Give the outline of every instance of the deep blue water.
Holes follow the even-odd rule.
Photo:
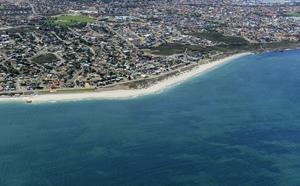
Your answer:
[[[272,185],[300,185],[300,50],[295,50],[282,53],[269,53],[244,57],[157,95],[152,95],[130,100],[114,101],[88,101],[50,104],[30,105],[12,103],[0,105],[0,186],[103,186],[126,185],[130,186],[141,185],[146,186],[167,185],[171,186],[196,185],[214,186],[257,185],[267,186]]]

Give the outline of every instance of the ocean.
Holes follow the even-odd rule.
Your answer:
[[[144,186],[175,186],[194,185],[217,186],[241,186],[300,185],[300,50],[292,50],[283,52],[274,52],[243,57],[214,70],[157,94],[150,95],[128,100],[102,100],[39,104],[1,103],[0,108],[0,186]]]

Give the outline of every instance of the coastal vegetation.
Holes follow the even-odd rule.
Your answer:
[[[226,36],[222,34],[215,31],[205,31],[203,32],[194,32],[188,33],[186,34],[191,35],[202,39],[206,39],[215,42],[220,42],[228,44],[248,44],[248,41],[241,37],[233,36]]]
[[[177,43],[172,43],[168,44],[164,44],[156,47],[150,48],[150,52],[155,55],[161,55],[166,56],[176,54],[183,53],[186,49],[190,49],[194,46],[190,45],[186,45]]]
[[[194,51],[200,52],[205,54],[217,48],[222,51],[227,49],[231,49],[238,48],[241,46],[249,46],[250,44],[248,41],[241,37],[233,36],[226,36],[222,34],[215,31],[206,31],[204,32],[193,32],[187,33],[185,34],[197,37],[201,39],[206,39],[219,44],[215,46],[205,47],[204,47],[200,45],[194,45],[175,43],[170,43],[161,45],[156,47],[150,48],[151,53],[157,55],[164,55],[164,56],[176,54],[185,52],[185,50]]]
[[[251,43],[241,37],[233,36],[226,36],[220,33],[213,31],[206,31],[204,32],[193,32],[188,34],[202,39],[206,39],[211,41],[215,43],[220,43],[213,46],[207,46],[186,44],[176,43],[169,43],[160,45],[155,47],[149,48],[150,53],[156,55],[167,56],[175,54],[184,53],[186,50],[200,52],[204,54],[214,51],[227,52],[231,53],[232,52],[256,51],[273,50],[278,50],[286,48],[295,48],[300,47],[300,42],[285,41],[265,43]]]
[[[283,42],[265,43],[254,43],[243,45],[232,45],[234,44],[228,45],[224,44],[215,46],[207,47],[203,47],[199,45],[186,45],[178,43],[166,44],[161,45],[150,49],[150,53],[154,54],[155,55],[160,55],[165,56],[182,53],[186,51],[186,50],[191,51],[195,51],[200,52],[204,54],[208,53],[211,51],[232,52],[254,51],[276,50],[278,50],[288,48],[296,48],[300,47],[300,42],[296,42],[282,41]]]
[[[91,87],[92,88],[63,88],[57,89],[54,91],[50,92],[50,89],[46,89],[40,90],[38,91],[39,95],[48,94],[62,94],[79,93],[84,93],[91,92],[95,91],[95,88]]]

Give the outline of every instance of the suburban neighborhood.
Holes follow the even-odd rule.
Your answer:
[[[294,47],[298,47],[300,36],[300,4],[292,1],[274,3],[264,3],[257,1],[220,0],[200,1],[186,0],[178,1],[140,1],[136,2],[118,1],[73,1],[21,0],[9,1],[1,0],[0,15],[0,95],[10,95],[33,94],[40,91],[51,92],[61,89],[84,89],[88,90],[119,85],[133,81],[155,77],[196,64],[206,63],[210,60],[241,51],[261,51]]]

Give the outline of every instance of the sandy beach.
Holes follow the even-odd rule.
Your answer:
[[[241,57],[252,54],[250,53],[239,53],[241,54],[236,54],[226,58],[198,66],[189,71],[178,74],[180,75],[170,77],[152,85],[152,86],[142,89],[117,90],[104,91],[100,92],[77,93],[63,94],[52,94],[38,95],[23,97],[6,97],[0,98],[0,102],[24,102],[24,103],[28,100],[32,100],[32,103],[38,103],[66,101],[92,100],[95,99],[130,99],[141,96],[158,93],[163,91],[166,89],[181,83],[196,76],[198,76],[204,73],[219,67],[229,62]]]

